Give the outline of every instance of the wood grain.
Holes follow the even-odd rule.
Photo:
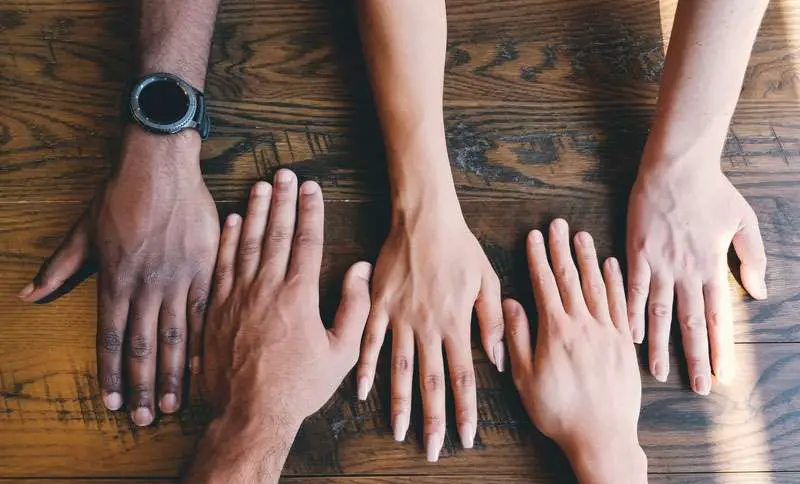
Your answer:
[[[95,308],[93,279],[49,306],[25,306],[12,297],[51,251],[113,165],[122,91],[130,78],[134,27],[126,0],[5,0],[0,10],[0,482],[171,483],[210,416],[198,391],[178,416],[160,418],[154,428],[137,430],[123,413],[106,412],[98,397],[94,354]],[[504,293],[530,300],[522,243],[526,232],[559,215],[595,235],[601,255],[623,255],[625,201],[652,116],[675,0],[448,0],[449,32],[445,88],[445,117],[451,164],[466,216],[503,280]],[[644,391],[641,438],[649,457],[652,483],[800,483],[800,386],[796,376],[800,371],[800,235],[800,0],[773,0],[756,44],[723,155],[722,167],[758,213],[769,257],[769,301],[751,301],[731,277],[739,370],[735,384],[702,399],[690,393],[677,341],[672,350],[674,373],[662,386],[643,373]],[[224,0],[217,25],[206,87],[215,129],[202,154],[205,178],[223,213],[238,209],[249,186],[284,165],[321,182],[328,202],[322,312],[327,320],[335,309],[339,282],[347,266],[358,259],[374,260],[386,230],[387,186],[383,153],[350,2],[259,0]],[[406,444],[393,443],[388,426],[388,370],[383,362],[375,389],[366,403],[356,402],[352,381],[347,381],[323,411],[306,422],[286,466],[287,482],[376,484],[380,483],[563,482],[572,475],[558,449],[534,430],[521,408],[508,376],[496,374],[479,348],[474,348],[479,390],[479,426],[476,450],[463,452],[451,424],[440,464],[427,465],[420,447],[418,413]]]

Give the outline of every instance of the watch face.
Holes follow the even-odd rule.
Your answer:
[[[176,133],[189,125],[194,115],[197,105],[197,101],[192,88],[178,77],[168,74],[159,73],[151,75],[141,80],[133,90],[131,94],[130,106],[132,113],[136,120],[150,130],[161,133]]]

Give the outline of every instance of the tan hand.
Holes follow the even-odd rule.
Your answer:
[[[445,380],[442,344],[446,351],[456,410],[456,419],[463,446],[472,447],[477,424],[477,406],[470,330],[473,307],[477,310],[484,349],[501,372],[504,358],[501,295],[499,281],[480,245],[465,223],[458,208],[439,213],[431,206],[428,212],[412,218],[397,217],[378,259],[373,284],[373,306],[367,326],[357,373],[360,399],[365,399],[374,379],[376,363],[387,327],[391,326],[392,336],[391,417],[395,440],[402,441],[410,424],[413,368],[415,344],[419,352],[420,378],[424,418],[424,433],[428,460],[437,461],[445,436]]]
[[[535,354],[532,349],[529,322],[519,302],[510,299],[503,302],[513,378],[529,416],[542,433],[554,440],[567,453],[579,478],[586,470],[608,479],[590,479],[594,482],[636,482],[629,474],[631,464],[642,455],[637,436],[637,425],[641,400],[641,386],[636,356],[627,321],[623,281],[618,262],[613,258],[606,261],[601,274],[591,236],[583,231],[574,237],[580,275],[571,257],[568,226],[564,220],[558,218],[550,226],[549,243],[553,269],[549,265],[542,233],[532,230],[527,243],[527,252],[538,317],[538,331]]]
[[[163,412],[172,413],[180,408],[186,358],[187,334],[191,359],[195,363],[199,362],[203,320],[219,238],[218,214],[212,198],[204,183],[199,166],[200,140],[196,133],[183,133],[170,137],[157,136],[130,126],[123,143],[122,156],[111,177],[50,259],[44,263],[34,281],[19,294],[24,301],[35,301],[65,290],[64,286],[90,262],[97,266],[98,319],[97,338],[98,375],[104,403],[111,410],[121,409],[124,393],[135,425],[149,425],[154,419],[156,401]],[[123,386],[123,373],[129,378]]]
[[[646,305],[648,316],[650,372],[660,381],[665,381],[669,372],[668,342],[673,310],[673,296],[677,295],[677,312],[693,391],[704,395],[710,392],[712,367],[720,383],[730,382],[734,373],[734,339],[730,297],[727,280],[727,253],[732,242],[742,263],[741,270],[743,285],[758,300],[768,297],[765,283],[766,257],[755,213],[722,172],[715,168],[705,171],[699,165],[686,172],[653,167],[645,164],[632,191],[629,204],[627,247],[629,272],[629,317],[634,341],[639,343],[643,340]]]
[[[229,215],[223,230],[205,336],[204,381],[217,410],[221,412],[233,403],[239,412],[254,412],[253,420],[264,414],[297,424],[320,408],[332,395],[358,359],[359,346],[370,307],[368,282],[371,268],[365,261],[352,266],[345,277],[341,303],[333,327],[326,331],[319,314],[319,281],[322,257],[324,217],[322,192],[315,182],[305,182],[301,188],[298,202],[297,177],[286,169],[276,173],[274,190],[267,182],[259,182],[252,189],[247,215],[243,223],[238,215]]]

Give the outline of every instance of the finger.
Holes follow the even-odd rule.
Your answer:
[[[423,432],[427,458],[429,462],[437,462],[444,441],[445,431],[445,395],[444,364],[442,354],[442,342],[436,337],[417,335],[416,343],[419,350],[420,378],[424,421],[423,426]]]
[[[724,384],[731,384],[735,372],[734,345],[734,331],[730,292],[726,277],[727,273],[727,267],[724,262],[715,278],[704,286],[704,299],[711,351],[712,368],[718,382]]]
[[[272,189],[266,181],[259,181],[252,187],[246,215],[242,227],[239,248],[237,257],[236,282],[245,285],[252,281],[258,269],[261,257],[265,228],[270,207],[270,196]]]
[[[549,241],[550,253],[552,260],[553,270],[564,308],[567,313],[575,314],[586,309],[586,304],[583,298],[579,277],[571,254],[568,223],[562,219],[556,219],[550,224]]]
[[[371,306],[369,288],[369,283],[372,267],[368,262],[361,261],[353,265],[346,273],[344,279],[341,299],[331,331],[338,350],[346,357],[346,361],[351,362],[345,371],[349,371],[357,361],[359,354],[359,347],[370,310]]]
[[[389,317],[380,303],[374,302],[371,307],[367,321],[360,351],[360,356],[356,373],[358,399],[365,401],[373,384],[377,362],[389,322]]]
[[[267,230],[267,239],[263,249],[262,262],[262,271],[266,273],[271,281],[282,281],[286,276],[295,226],[297,195],[297,179],[292,171],[285,169],[281,169],[275,174],[272,205]]]
[[[127,364],[130,383],[130,390],[129,409],[133,423],[139,426],[147,426],[152,423],[155,413],[154,399],[155,395],[156,371],[156,349],[159,312],[161,302],[159,297],[151,293],[138,294],[132,305],[129,319],[130,329],[127,342]]]
[[[307,181],[300,187],[299,210],[297,229],[295,233],[288,278],[292,279],[299,278],[317,287],[319,280],[323,251],[324,229],[324,206],[322,193],[318,184],[312,181]]]
[[[22,301],[37,301],[48,296],[59,288],[76,273],[88,262],[90,252],[89,223],[87,211],[71,229],[63,241],[50,258],[43,263],[33,281],[24,287],[17,295]]]
[[[509,348],[512,374],[515,379],[523,378],[529,373],[532,368],[533,360],[533,352],[531,342],[531,338],[529,321],[520,303],[513,299],[506,299],[503,303],[503,307],[505,320],[506,338]]]
[[[611,257],[606,260],[603,268],[605,283],[607,289],[609,310],[612,321],[617,329],[627,336],[631,336],[627,312],[624,283],[619,263],[616,258]]]
[[[499,372],[503,372],[505,364],[505,351],[503,343],[503,335],[504,329],[500,281],[491,268],[482,276],[482,285],[475,304],[480,330],[482,343],[486,353]]]
[[[189,289],[187,304],[185,310],[188,316],[190,369],[191,373],[198,374],[201,370],[201,364],[203,333],[204,324],[208,301],[209,289],[211,282],[211,268],[197,272],[194,278]]]
[[[111,291],[107,275],[101,271],[98,275],[97,287],[98,291],[98,325],[96,339],[98,374],[102,398],[106,407],[110,410],[115,411],[120,409],[123,403],[122,382],[123,342],[130,308],[128,295]]]
[[[444,341],[450,378],[455,406],[457,428],[463,448],[468,449],[473,447],[477,426],[477,402],[475,378],[475,372],[473,364],[471,347],[469,339],[463,339],[459,336],[448,336]]]
[[[766,254],[757,219],[753,211],[740,229],[734,236],[733,241],[734,248],[741,262],[740,272],[743,286],[755,299],[767,299],[767,289],[765,281],[766,271]]]
[[[178,291],[176,296],[163,301],[159,315],[158,340],[158,381],[159,407],[162,412],[170,414],[178,410],[181,404],[182,388],[186,358],[187,312],[187,293],[185,288],[183,291]]]
[[[560,297],[556,281],[549,264],[542,234],[539,230],[534,230],[529,233],[527,244],[527,255],[531,280],[533,288],[535,304],[540,315],[551,314],[559,314],[564,312],[563,304]],[[549,318],[541,318],[541,324]]]
[[[238,249],[242,223],[241,217],[237,214],[232,214],[227,217],[221,236],[215,273],[214,282],[214,299],[219,303],[224,302],[229,296],[235,281],[236,273],[235,269],[236,261],[236,254]]]
[[[650,368],[651,373],[658,381],[665,382],[669,372],[669,358],[668,349],[670,328],[672,316],[672,307],[674,291],[674,282],[670,279],[655,275],[650,286],[649,305],[648,309],[649,315],[649,346]]]
[[[632,248],[629,245],[628,250],[628,318],[633,341],[638,344],[643,343],[645,323],[645,316],[647,300],[650,290],[651,270],[649,265],[645,259],[639,254],[632,252]]]
[[[410,327],[404,326],[395,329],[392,333],[391,400],[391,418],[394,440],[400,442],[404,441],[410,423],[413,379],[414,353],[414,336]]]
[[[711,384],[711,370],[709,354],[709,345],[702,288],[702,284],[699,280],[681,281],[676,284],[676,292],[678,304],[678,318],[680,326],[684,351],[687,362],[690,381],[694,391],[701,395],[709,395]]]
[[[611,322],[608,303],[608,298],[607,291],[600,268],[593,239],[589,233],[585,232],[581,232],[575,235],[575,244],[576,256],[579,268],[583,294],[588,308],[590,312],[598,321]]]

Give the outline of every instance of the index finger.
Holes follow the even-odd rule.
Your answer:
[[[527,255],[531,280],[533,288],[536,306],[539,314],[552,313],[558,314],[564,312],[564,308],[558,290],[554,275],[548,261],[542,233],[538,230],[534,230],[529,233],[527,244]]]

